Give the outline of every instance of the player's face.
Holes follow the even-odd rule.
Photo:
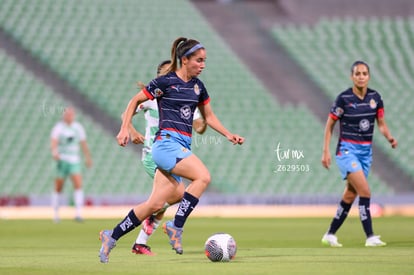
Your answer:
[[[188,73],[191,77],[198,77],[201,73],[205,67],[206,55],[206,50],[204,49],[199,49],[189,58],[184,61],[183,59],[183,65],[185,65]]]
[[[73,109],[71,108],[69,108],[65,110],[63,117],[64,121],[68,124],[70,124],[74,121],[75,115],[75,113]]]
[[[368,69],[364,64],[358,64],[353,68],[353,72],[352,73],[351,78],[354,84],[357,88],[364,88],[368,86],[368,84],[370,77]]]

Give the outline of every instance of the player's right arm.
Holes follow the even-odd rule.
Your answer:
[[[129,127],[131,123],[132,118],[136,110],[138,105],[148,100],[149,98],[146,93],[142,90],[141,91],[137,93],[134,97],[132,97],[127,106],[126,109],[123,114],[122,118],[122,122],[119,133],[118,132],[117,138],[118,144],[121,146],[126,146],[129,140]]]
[[[324,136],[323,149],[322,160],[321,160],[323,167],[329,169],[329,168],[331,164],[330,147],[330,143],[332,134],[336,121],[330,116],[328,116],[324,132]]]
[[[51,138],[51,149],[52,155],[54,160],[59,160],[58,145],[58,140],[54,138]]]
[[[59,140],[58,142],[59,128],[59,124],[56,124],[53,128],[51,132],[50,141],[50,146],[52,155],[54,160],[59,160],[59,155],[58,146]]]
[[[128,128],[131,140],[134,144],[143,144],[145,139],[145,137],[138,131],[134,127],[132,122],[130,122],[128,126]],[[121,118],[122,120],[124,116],[124,112],[121,116]],[[138,112],[134,112],[133,116],[135,116],[137,113]]]

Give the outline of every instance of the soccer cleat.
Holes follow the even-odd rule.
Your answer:
[[[380,238],[380,236],[372,236],[368,238],[367,237],[365,244],[366,247],[373,247],[386,246],[386,243],[381,241]]]
[[[173,221],[169,221],[163,224],[163,226],[164,234],[165,232],[168,236],[170,241],[169,242],[172,247],[172,249],[176,251],[177,254],[183,254],[183,250],[182,248],[181,241],[183,229],[175,227]]]
[[[102,244],[102,245],[99,252],[100,261],[103,263],[108,263],[109,259],[109,254],[112,249],[116,246],[116,240],[111,237],[112,233],[112,231],[110,230],[104,230],[100,232],[100,236],[99,239],[101,240]]]
[[[342,247],[342,244],[338,243],[337,237],[333,234],[325,233],[321,241],[322,243],[323,244],[332,247]]]
[[[147,255],[149,256],[153,256],[156,254],[152,252],[150,247],[144,244],[134,244],[132,248],[132,253],[139,254]]]
[[[142,228],[144,232],[148,235],[151,235],[154,231],[154,217],[152,214],[151,216],[144,220],[144,222],[142,224]]]

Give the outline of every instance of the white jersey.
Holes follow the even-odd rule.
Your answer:
[[[58,151],[60,159],[67,162],[75,164],[81,162],[80,153],[80,141],[86,140],[86,134],[84,129],[82,125],[76,121],[69,125],[62,121],[59,121],[53,128],[51,132],[51,138],[57,140],[58,140]]]
[[[145,125],[145,138],[143,152],[144,152],[143,156],[144,158],[145,153],[151,152],[151,149],[154,141],[155,135],[159,128],[159,119],[158,108],[156,100],[148,100],[138,106],[136,110],[136,114],[137,113],[144,111]]]

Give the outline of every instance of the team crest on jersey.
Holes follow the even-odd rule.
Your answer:
[[[155,96],[155,97],[159,97],[163,95],[163,93],[161,89],[157,88],[156,88],[154,92]]]
[[[198,85],[196,83],[194,86],[194,91],[196,95],[199,95],[200,93],[200,89]]]
[[[377,106],[377,102],[373,99],[371,99],[369,103],[371,108],[371,109],[375,109]]]

